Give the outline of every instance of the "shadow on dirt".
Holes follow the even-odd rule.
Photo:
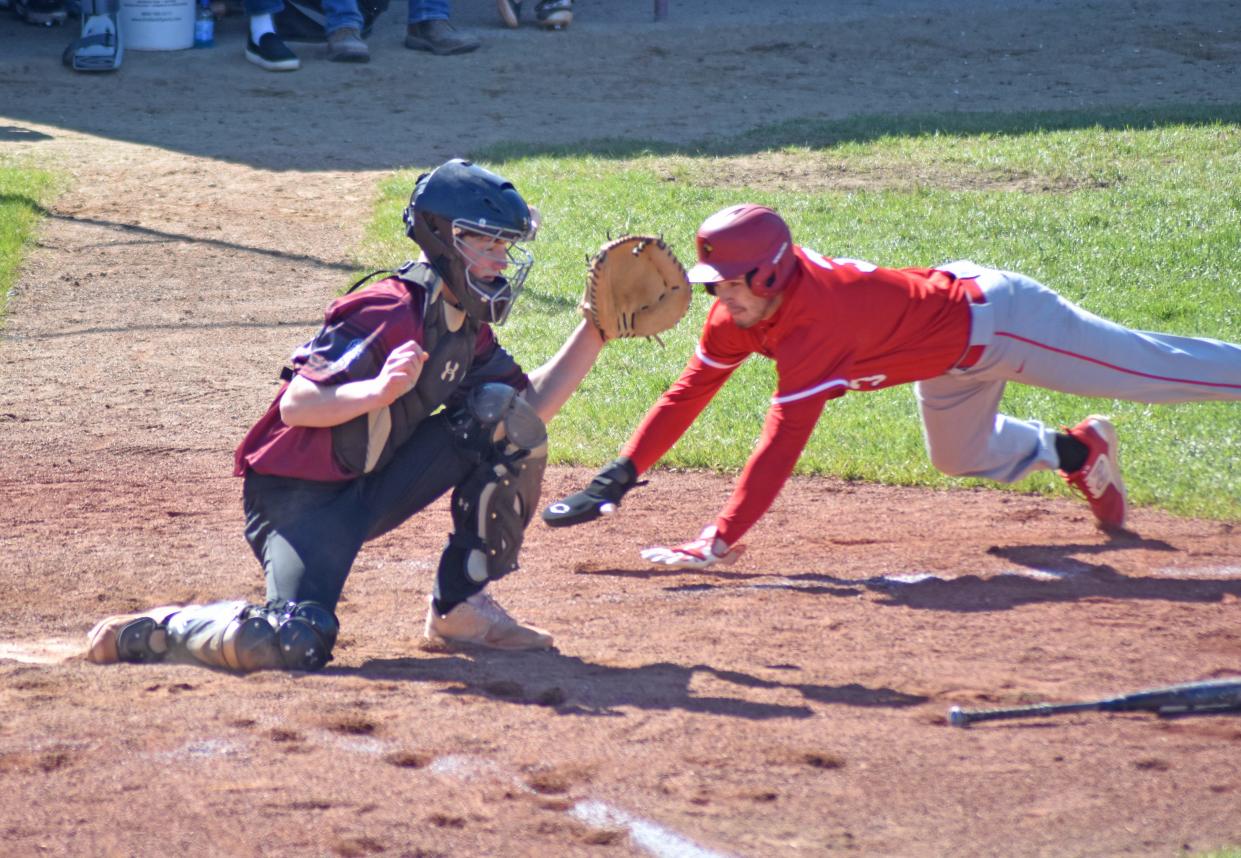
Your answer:
[[[356,266],[344,260],[332,261],[303,254],[289,253],[285,251],[190,235],[107,219],[75,216],[51,211],[29,196],[13,194],[0,194],[0,205],[17,203],[37,215],[40,219],[50,218],[82,225],[97,227],[116,236],[98,243],[102,246],[117,247],[141,244],[195,244],[209,246],[233,253],[247,254],[278,259],[318,268],[349,272],[355,271]]]
[[[647,580],[691,578],[695,579],[663,588],[668,592],[685,593],[741,588],[790,590],[801,594],[855,598],[865,590],[880,594],[875,604],[964,613],[1007,610],[1024,604],[1046,602],[1069,602],[1092,598],[1206,603],[1241,597],[1241,577],[1130,577],[1107,564],[1086,562],[1079,557],[1129,550],[1177,553],[1180,549],[1163,540],[1142,538],[1132,533],[1122,533],[1105,543],[1078,543],[991,547],[987,552],[1031,571],[1004,571],[986,576],[971,574],[949,577],[913,571],[905,574],[849,578],[820,573],[786,573],[725,570],[601,569],[579,568],[575,574]]]
[[[503,700],[517,704],[546,706],[563,715],[619,716],[621,706],[645,710],[679,710],[753,720],[812,717],[814,710],[808,706],[761,702],[734,697],[696,694],[689,688],[695,675],[703,675],[744,688],[772,691],[795,691],[807,700],[823,704],[873,708],[901,708],[923,704],[928,698],[885,688],[871,688],[854,683],[839,686],[780,682],[701,664],[689,666],[660,662],[634,667],[617,667],[598,664],[554,651],[543,653],[504,653],[472,650],[469,654],[425,659],[414,658],[372,659],[355,669],[328,668],[324,674],[356,675],[375,680],[457,683],[443,693]]]
[[[50,135],[30,129],[18,126],[8,125],[0,125],[0,142],[35,142],[53,139]]]
[[[1158,109],[1073,110],[1006,112],[970,112],[899,115],[867,114],[832,120],[799,119],[761,126],[734,136],[721,136],[685,143],[666,143],[618,138],[593,139],[567,145],[509,144],[489,147],[477,156],[498,164],[530,157],[556,156],[622,159],[653,155],[717,158],[777,151],[790,147],[824,149],[851,143],[866,143],[888,137],[909,138],[932,136],[1018,136],[1035,133],[1089,129],[1112,130],[1148,130],[1177,125],[1211,125],[1241,121],[1241,103],[1218,105],[1179,105]]]
[[[1231,579],[1129,578],[1108,565],[1087,565],[1084,570],[1061,579],[1037,580],[1010,573],[987,578],[971,575],[950,579],[931,578],[911,584],[891,583],[884,587],[885,596],[878,604],[954,612],[978,612],[1006,610],[1029,603],[1070,602],[1093,598],[1119,600],[1149,600],[1171,602],[1218,602],[1225,596],[1241,597],[1241,580]]]

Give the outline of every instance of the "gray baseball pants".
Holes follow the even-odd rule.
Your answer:
[[[1056,430],[1034,420],[1022,420],[998,413],[1000,400],[1007,383],[1011,381],[1071,394],[1152,403],[1175,403],[1212,400],[1241,400],[1241,345],[1205,338],[1194,338],[1129,329],[1083,310],[1040,283],[1022,274],[985,268],[964,260],[939,267],[963,277],[975,276],[986,302],[971,304],[971,344],[985,347],[976,365],[916,383],[915,392],[921,413],[926,447],[933,465],[945,474],[1014,482],[1034,471],[1060,467],[1054,443]]]

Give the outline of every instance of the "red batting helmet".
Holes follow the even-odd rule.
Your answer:
[[[719,211],[707,218],[697,232],[696,239],[699,263],[687,272],[690,282],[709,284],[745,276],[752,292],[758,297],[769,298],[781,292],[788,284],[796,266],[790,230],[782,218],[772,209],[754,204],[740,204]]]

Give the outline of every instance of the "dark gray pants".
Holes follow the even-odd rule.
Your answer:
[[[425,419],[384,468],[346,483],[322,482],[248,473],[244,485],[245,536],[265,571],[269,601],[316,601],[334,611],[356,556],[364,543],[394,529],[466,479],[480,461],[478,454],[460,446],[450,431],[443,413]],[[458,602],[483,589],[455,566],[441,569],[438,592]]]

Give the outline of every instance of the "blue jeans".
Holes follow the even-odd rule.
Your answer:
[[[363,18],[359,10],[356,0],[321,0],[325,18],[325,32],[331,33],[344,27],[350,27],[361,30],[363,26]],[[279,13],[284,7],[284,0],[243,0],[244,11],[249,16]],[[410,0],[412,6],[419,0]]]
[[[413,24],[429,20],[447,20],[451,13],[451,0],[409,0],[408,9],[408,22]]]

